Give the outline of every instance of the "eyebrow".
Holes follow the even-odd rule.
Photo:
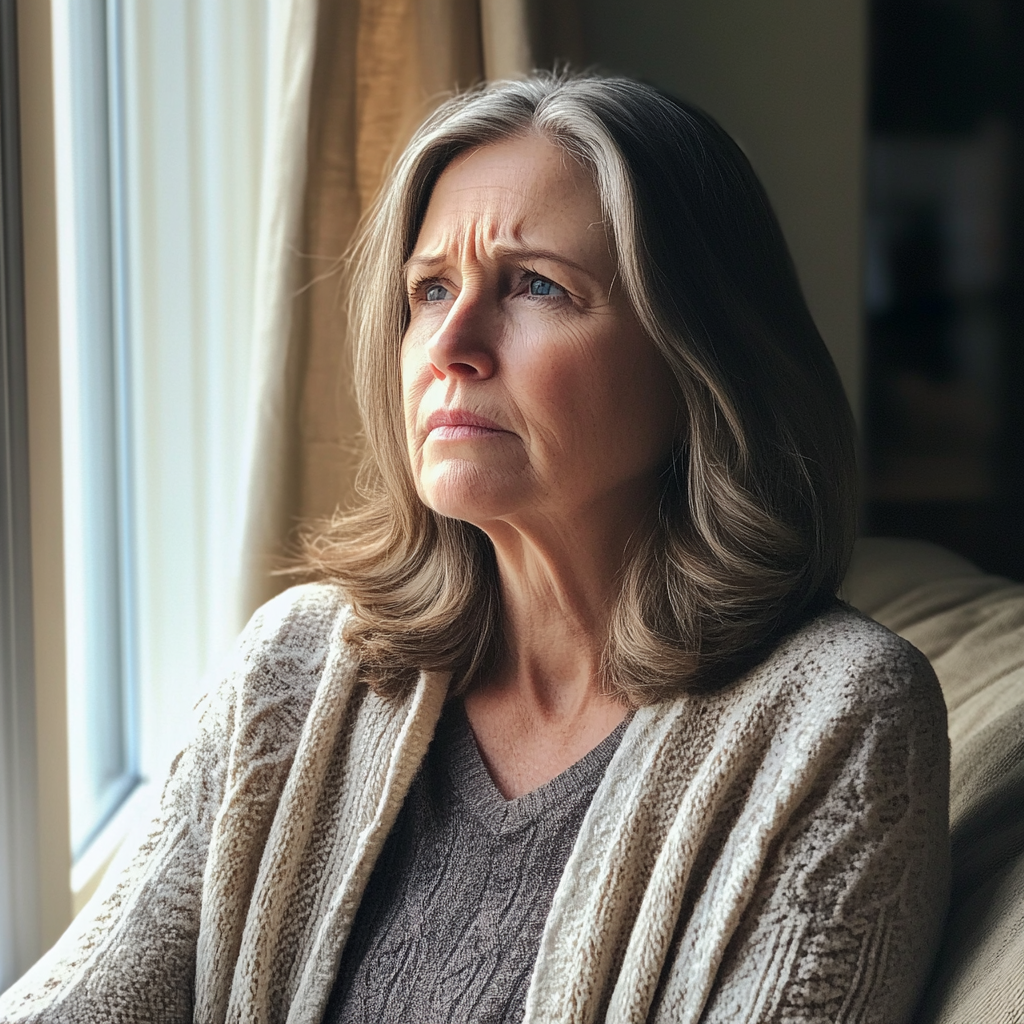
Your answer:
[[[594,280],[594,275],[580,264],[553,250],[520,247],[516,246],[499,245],[494,247],[501,256],[509,256],[526,261],[543,260],[557,263],[573,269]],[[404,264],[402,269],[404,274],[415,268],[435,266],[444,262],[447,257],[441,253],[410,257]]]

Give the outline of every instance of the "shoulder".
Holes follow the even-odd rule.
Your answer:
[[[846,745],[851,749],[874,746],[884,733],[892,742],[919,747],[937,764],[948,757],[946,709],[939,683],[927,659],[911,644],[850,607],[838,603],[786,636],[761,663],[739,679],[725,698],[770,724],[773,731],[792,736],[792,730],[836,750]]]
[[[945,910],[949,879],[948,798],[948,746],[942,696],[927,660],[910,644],[846,606],[836,606],[794,631],[736,688],[764,712],[763,748],[750,742],[748,756],[752,814],[771,822],[754,892],[724,960],[707,1015],[713,1021],[734,1020],[753,992],[772,991],[772,1019],[837,1020],[849,1006],[859,1007],[858,1020],[903,1020],[930,964]],[[744,842],[757,835],[757,826],[743,829]]]
[[[325,650],[338,640],[348,609],[344,594],[338,585],[327,583],[310,583],[289,588],[260,607],[253,615],[241,636],[241,645],[251,652],[266,655],[273,652]]]
[[[298,736],[325,675],[354,674],[355,668],[341,635],[349,609],[341,588],[331,584],[308,584],[290,588],[257,609],[240,636],[218,684],[197,705],[200,729],[206,724],[237,736],[254,732],[285,742]]]
[[[839,707],[869,704],[876,708],[919,702],[944,707],[941,691],[931,666],[923,654],[905,640],[878,623],[844,604],[837,604],[804,624],[782,640],[754,672],[786,681],[804,693],[830,699]]]

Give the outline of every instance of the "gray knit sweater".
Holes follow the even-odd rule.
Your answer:
[[[683,697],[637,710],[591,802],[548,912],[526,999],[525,1024],[697,1024],[854,1021],[899,1024],[909,1018],[934,954],[948,893],[948,746],[942,694],[926,661],[904,641],[850,610],[836,607],[794,633],[758,666],[716,694]],[[424,672],[410,697],[390,704],[364,691],[341,635],[345,604],[337,587],[317,585],[294,589],[262,608],[245,632],[233,670],[201,706],[195,739],[174,764],[159,814],[142,844],[126,858],[53,951],[0,999],[0,1022],[320,1024],[365,887],[431,740],[448,688],[445,674]]]
[[[586,756],[545,785],[517,799],[506,800],[495,785],[481,757],[461,701],[448,703],[429,749],[368,884],[344,952],[324,1024],[520,1024],[529,980],[550,905],[589,803],[626,728],[625,721]]]

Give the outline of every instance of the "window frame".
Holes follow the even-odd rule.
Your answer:
[[[26,362],[24,271],[21,176],[20,105],[17,13],[13,3],[0,3],[0,990],[4,989],[34,961],[40,952],[35,683],[28,430],[28,386]]]
[[[129,354],[126,335],[128,285],[124,266],[124,213],[118,13],[109,0],[56,0],[53,6],[55,143],[61,342],[61,382],[69,783],[73,863],[79,861],[140,782],[134,587],[135,572],[130,447]]]

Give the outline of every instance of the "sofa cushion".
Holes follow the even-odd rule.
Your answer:
[[[849,602],[916,645],[932,662],[947,701],[951,747],[950,819],[953,866],[951,905],[936,966],[918,1018],[921,1024],[996,1024],[1024,1021],[1024,587],[984,573],[956,555],[924,542],[866,539],[859,542],[842,594]]]

